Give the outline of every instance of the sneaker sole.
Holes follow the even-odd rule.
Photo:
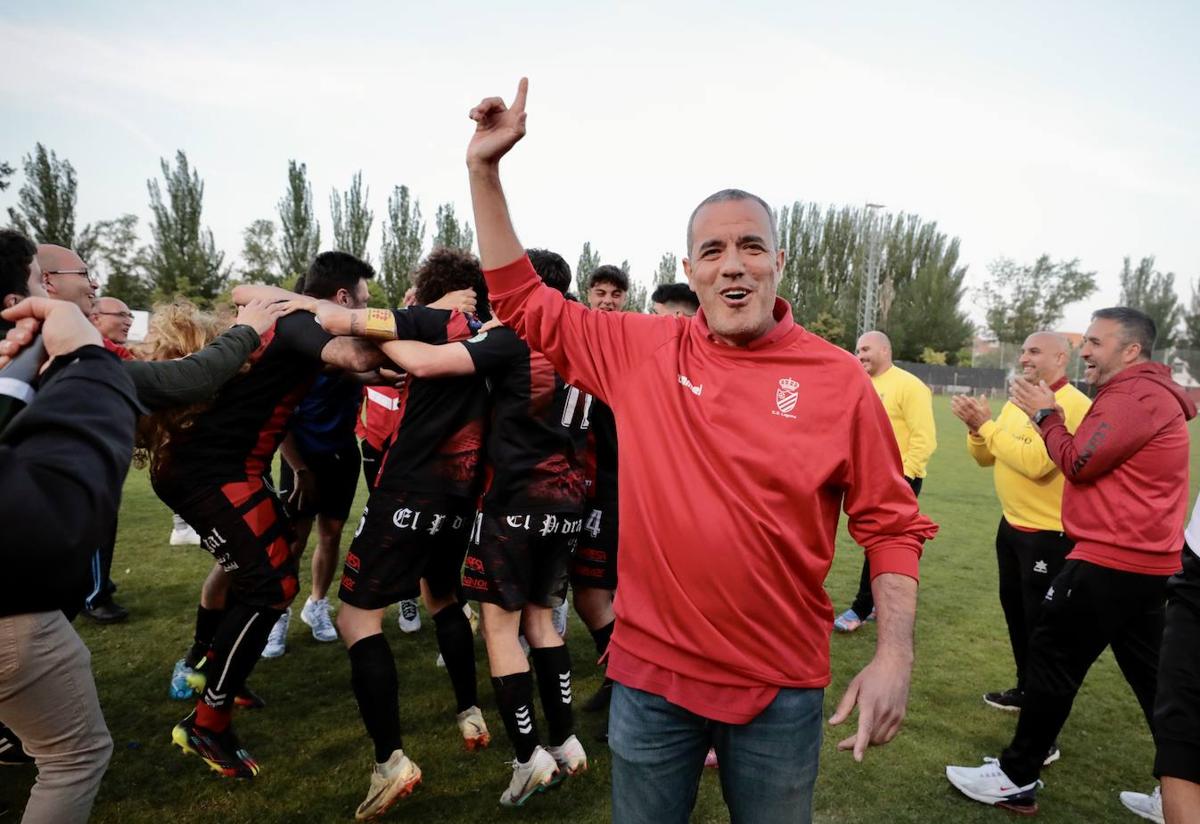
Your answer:
[[[381,805],[372,812],[366,813],[356,810],[355,820],[375,820],[386,814],[397,801],[412,795],[416,788],[421,783],[422,775],[420,769],[416,767],[416,774],[407,781],[394,787],[392,791],[384,795]]]
[[[491,738],[490,733],[485,733],[472,737],[464,737],[463,740],[465,749],[469,752],[478,752],[484,750],[489,746]]]
[[[558,774],[557,769],[556,772],[547,778],[543,783],[536,785],[519,798],[507,804],[501,803],[501,806],[512,807],[521,807],[531,798],[535,795],[546,791],[557,784],[555,779]]]
[[[986,695],[982,697],[985,704],[996,709],[1006,712],[1014,713],[1018,713],[1022,710],[1019,706],[1005,705],[989,700]]]
[[[977,802],[1006,809],[1016,814],[1025,815],[1033,815],[1037,813],[1038,806],[1036,801],[1028,803],[1010,802],[1005,799],[982,795],[969,790],[958,783],[951,772],[949,767],[946,767],[946,776],[949,782],[963,795]]]
[[[248,780],[258,774],[257,763],[250,776],[239,776],[236,769],[224,767],[200,754],[188,741],[188,733],[179,726],[172,729],[172,742],[175,746],[179,747],[184,755],[194,755],[201,759],[209,768],[223,778],[240,778]]]
[[[575,777],[583,773],[587,772],[588,768],[587,762],[585,761],[578,765],[573,770],[564,768],[560,765],[558,770],[551,779],[550,783],[546,785],[548,788],[557,786],[567,779]]]

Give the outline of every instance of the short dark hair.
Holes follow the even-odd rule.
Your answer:
[[[771,241],[777,250],[779,246],[778,228],[774,212],[764,199],[756,195],[740,189],[724,189],[714,193],[703,200],[696,206],[688,220],[686,238],[688,255],[690,258],[693,240],[693,226],[696,215],[704,206],[720,202],[750,200],[757,202],[766,212],[770,226]]]
[[[535,270],[544,283],[565,294],[570,287],[572,278],[569,264],[558,254],[548,250],[537,248],[526,249],[529,258]]]
[[[685,283],[668,283],[657,286],[651,296],[651,303],[669,304],[673,303],[689,306],[694,311],[699,310],[699,299],[695,292]]]
[[[353,255],[342,251],[329,251],[318,254],[311,264],[303,280],[303,294],[322,299],[332,299],[339,289],[354,290],[361,279],[371,280],[376,273],[369,264]]]
[[[588,287],[590,289],[601,283],[608,283],[625,292],[629,292],[629,279],[625,272],[617,266],[609,265],[601,265],[589,276]]]
[[[10,294],[29,296],[28,281],[30,274],[29,270],[37,251],[36,245],[27,237],[14,229],[0,229],[0,298]]]
[[[413,279],[416,287],[415,298],[418,304],[427,305],[436,301],[449,292],[465,289],[474,289],[477,297],[477,316],[485,320],[490,318],[487,302],[487,288],[478,259],[470,252],[448,247],[439,247],[431,252],[417,269]]]
[[[1154,346],[1157,336],[1156,323],[1145,312],[1129,307],[1110,307],[1094,311],[1092,319],[1105,319],[1115,321],[1121,327],[1123,344],[1138,343],[1141,348],[1141,355],[1146,359],[1152,358]]]

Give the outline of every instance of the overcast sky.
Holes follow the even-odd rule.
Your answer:
[[[183,148],[205,180],[205,221],[231,259],[241,250],[241,230],[255,218],[274,218],[290,157],[308,163],[324,242],[331,240],[328,193],[362,169],[377,217],[370,244],[376,260],[385,201],[394,184],[408,184],[430,220],[439,201],[470,214],[463,154],[471,128],[465,112],[484,95],[512,96],[519,75],[530,76],[528,137],[505,162],[504,174],[517,229],[525,244],[552,247],[573,263],[586,239],[611,263],[630,259],[635,274],[648,278],[664,251],[683,256],[685,219],[694,203],[717,188],[744,187],[779,205],[799,199],[829,204],[878,203],[925,217],[960,239],[973,286],[983,282],[988,262],[1002,255],[1026,262],[1044,252],[1099,271],[1100,294],[1069,312],[1064,328],[1082,330],[1090,308],[1116,302],[1122,256],[1156,255],[1159,269],[1175,272],[1182,299],[1200,273],[1200,47],[1200,3],[714,3],[522,3],[206,3],[185,11],[163,3],[41,3],[0,9],[0,159],[16,164],[39,140],[73,163],[79,176],[79,224],[133,212],[147,219],[146,179],[158,173],[158,159]],[[0,203],[13,205],[20,175]]]

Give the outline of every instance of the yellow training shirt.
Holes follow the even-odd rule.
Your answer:
[[[872,383],[890,419],[902,460],[904,476],[911,478],[925,478],[928,461],[937,446],[932,404],[932,392],[917,376],[895,366],[879,375],[871,377]]]
[[[1014,526],[1038,530],[1062,532],[1061,505],[1064,482],[1063,476],[1050,458],[1040,435],[1029,417],[1011,402],[1006,402],[996,420],[984,422],[977,435],[968,434],[968,450],[979,466],[994,466],[994,483],[1005,519]],[[1064,410],[1066,427],[1073,434],[1090,407],[1091,399],[1067,382],[1055,392],[1056,403]]]

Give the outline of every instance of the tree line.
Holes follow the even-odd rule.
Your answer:
[[[182,294],[206,306],[226,299],[233,284],[244,280],[291,287],[323,245],[306,163],[288,161],[286,183],[273,215],[254,220],[242,232],[241,266],[229,264],[202,220],[204,182],[182,150],[171,161],[160,159],[161,178],[147,179],[150,243],[142,244],[135,214],[76,227],[77,178],[73,165],[39,143],[22,160],[23,182],[8,213],[10,224],[36,240],[71,247],[105,275],[103,292],[138,308]],[[860,299],[873,244],[879,268],[877,328],[889,333],[897,359],[955,363],[968,361],[975,328],[964,310],[967,268],[960,260],[960,240],[940,230],[937,223],[911,213],[877,214],[866,208],[826,206],[798,201],[777,210],[779,242],[787,257],[778,293],[792,305],[796,320],[810,330],[848,349],[854,348]],[[426,248],[427,225],[420,202],[404,184],[392,187],[382,219],[377,259],[368,247],[376,216],[368,204],[370,191],[358,171],[344,190],[333,189],[328,200],[334,247],[374,263],[380,276],[371,285],[372,306],[399,306]],[[1055,328],[1067,306],[1096,292],[1096,272],[1081,270],[1078,259],[1055,260],[1044,254],[1030,264],[1001,258],[988,265],[988,280],[975,296],[984,312],[984,327],[1000,342],[1018,344],[1032,331]],[[1122,304],[1146,310],[1160,328],[1158,347],[1200,349],[1200,292],[1193,286],[1188,306],[1179,301],[1174,273],[1157,271],[1153,255],[1134,263],[1126,256],[1120,272]],[[680,279],[678,257],[665,252],[648,280],[633,275],[628,259],[618,265],[630,279],[629,311],[648,311],[650,287]],[[469,221],[458,219],[453,204],[443,203],[434,210],[432,247],[472,248],[475,236]],[[577,294],[586,294],[588,278],[602,262],[601,253],[586,241],[575,266]],[[0,191],[9,187],[16,168],[0,161]]]

